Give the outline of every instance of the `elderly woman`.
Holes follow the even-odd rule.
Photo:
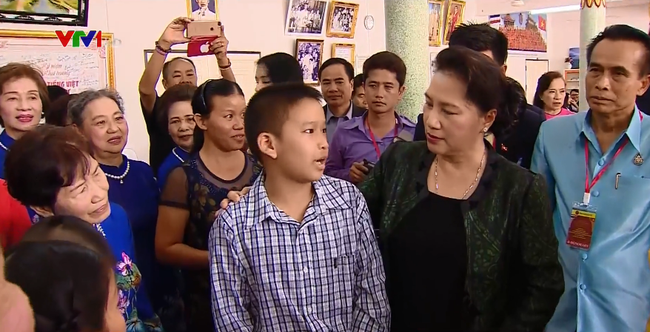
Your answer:
[[[159,320],[152,309],[143,282],[143,277],[136,263],[131,226],[126,212],[118,205],[109,200],[109,186],[105,175],[98,163],[92,156],[88,142],[73,127],[58,127],[50,125],[43,125],[27,133],[13,145],[7,156],[6,163],[6,181],[10,194],[24,205],[30,207],[42,217],[57,215],[68,215],[77,217],[93,225],[107,240],[117,261],[116,277],[119,293],[119,303],[129,332],[161,331]]]
[[[360,187],[366,198],[372,218],[380,232],[389,298],[392,309],[392,331],[542,331],[553,313],[563,289],[561,270],[557,258],[557,242],[554,235],[549,201],[542,178],[504,159],[483,139],[488,130],[498,135],[510,121],[508,113],[496,113],[505,81],[498,66],[484,55],[462,47],[453,47],[439,52],[436,61],[437,69],[425,94],[424,115],[427,142],[401,142],[391,145]]]

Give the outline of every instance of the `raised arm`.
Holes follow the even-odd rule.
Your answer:
[[[212,304],[215,327],[215,331],[236,331],[240,332],[253,331],[253,321],[248,310],[251,301],[251,297],[245,274],[237,253],[234,233],[228,222],[233,220],[230,211],[225,211],[218,216],[214,223],[210,233],[208,246],[212,287]]]
[[[236,82],[236,79],[232,70],[231,63],[228,57],[227,52],[229,42],[225,35],[225,26],[221,24],[222,32],[221,36],[216,39],[212,42],[210,46],[210,50],[215,54],[220,71],[223,78],[232,82]]]
[[[156,44],[157,46],[151,57],[147,63],[144,71],[140,80],[138,88],[144,116],[147,118],[151,116],[157,95],[156,90],[156,86],[160,77],[167,55],[167,51],[171,50],[172,45],[185,43],[190,40],[184,36],[184,32],[191,18],[180,17],[175,19],[167,26]]]
[[[384,268],[366,203],[361,193],[357,193],[356,203],[357,231],[358,254],[356,258],[355,271],[355,289],[353,307],[353,322],[351,331],[358,332],[388,332],[390,328],[390,311],[385,286],[386,280]]]
[[[539,175],[535,175],[533,182],[529,185],[523,199],[518,228],[518,237],[516,246],[521,266],[517,268],[524,288],[513,294],[509,304],[511,311],[507,313],[507,317],[500,331],[511,331],[534,332],[543,331],[554,312],[564,289],[562,269],[558,257],[558,244],[554,230],[552,213],[544,179]]]

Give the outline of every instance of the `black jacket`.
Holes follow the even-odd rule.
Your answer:
[[[523,91],[518,91],[517,86],[511,86],[510,98],[517,99],[508,101],[503,104],[508,105],[518,105],[517,114],[515,122],[508,130],[501,134],[495,134],[496,140],[495,150],[510,161],[516,163],[525,168],[529,169],[531,163],[535,142],[541,125],[545,118],[544,112],[540,109],[527,103]],[[426,140],[423,119],[423,115],[419,114],[415,131],[414,140]]]

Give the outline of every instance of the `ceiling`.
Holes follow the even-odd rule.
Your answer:
[[[511,6],[511,0],[476,0],[477,15],[485,15],[498,14],[512,12],[517,12],[561,6],[574,5],[579,5],[581,0],[523,0],[525,4],[524,6]],[[612,7],[635,6],[639,5],[650,4],[650,0],[606,0],[607,6],[611,8]]]

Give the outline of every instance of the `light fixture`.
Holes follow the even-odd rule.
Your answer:
[[[545,8],[533,10],[530,11],[530,14],[534,15],[539,14],[560,13],[561,12],[577,11],[580,10],[580,5],[568,5],[566,6],[561,6]]]

